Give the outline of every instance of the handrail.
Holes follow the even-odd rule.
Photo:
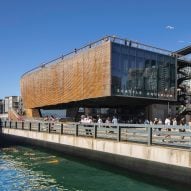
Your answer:
[[[37,131],[43,133],[63,134],[67,135],[80,136],[84,137],[104,139],[106,140],[110,139],[110,140],[134,142],[147,144],[149,146],[153,144],[162,145],[173,146],[178,147],[191,148],[191,127],[187,125],[185,126],[175,125],[177,126],[169,125],[164,125],[128,124],[96,123],[76,123],[64,124],[59,122],[49,121],[39,121],[35,122],[27,121],[1,121],[0,126],[2,128],[7,128],[32,131]]]

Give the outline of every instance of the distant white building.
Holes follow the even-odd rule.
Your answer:
[[[4,98],[4,112],[2,113],[8,113],[9,110],[13,109],[18,112],[21,110],[22,110],[22,100],[20,96],[8,96]]]

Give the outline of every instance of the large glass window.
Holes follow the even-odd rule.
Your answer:
[[[150,51],[144,50],[138,48],[125,46],[126,45],[121,45],[116,43],[112,43],[112,95],[132,96],[139,97],[147,97],[159,99],[175,99],[175,89],[176,74],[175,69],[176,59],[173,57],[165,55],[155,53]]]

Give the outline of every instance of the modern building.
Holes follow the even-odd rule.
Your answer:
[[[77,117],[79,112],[83,107],[86,114],[97,114],[104,113],[105,116],[110,115],[118,115],[122,121],[131,120],[141,120],[147,118],[152,119],[156,117],[164,119],[168,114],[172,115],[176,115],[176,106],[178,102],[177,91],[178,87],[185,79],[179,81],[183,78],[179,65],[186,67],[190,64],[179,52],[173,52],[157,48],[128,40],[110,36],[107,36],[80,49],[76,49],[71,53],[49,62],[27,72],[21,78],[21,93],[25,109],[28,116],[40,116],[40,109],[67,109],[67,116]]]
[[[0,114],[2,114],[4,110],[4,100],[2,99],[0,99]]]
[[[8,110],[15,109],[13,110],[17,111],[21,108],[22,100],[21,102],[21,97],[19,96],[8,96],[4,98],[4,109],[3,113],[7,113],[10,111]]]
[[[0,100],[0,119],[6,119],[19,120],[23,114],[23,106],[21,96],[6,96],[5,98]]]

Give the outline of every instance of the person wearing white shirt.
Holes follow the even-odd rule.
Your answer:
[[[169,117],[168,116],[165,120],[165,125],[170,126],[170,124],[171,122]],[[165,138],[170,138],[170,135],[166,135]],[[171,129],[169,128],[167,128],[167,131],[171,131]]]
[[[171,119],[167,118],[165,120],[165,125],[170,125],[170,120]]]
[[[101,123],[103,123],[102,119],[99,117],[97,122],[100,124]]]
[[[114,116],[112,120],[112,123],[116,125],[118,122],[117,118]]]

